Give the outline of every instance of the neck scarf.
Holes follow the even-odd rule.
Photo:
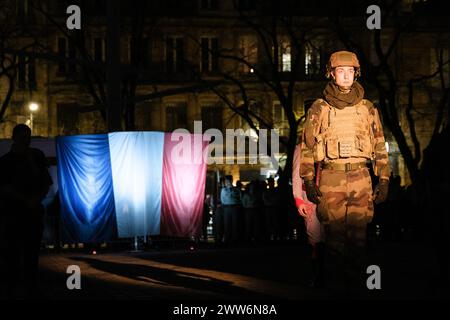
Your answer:
[[[364,95],[364,89],[359,83],[355,81],[351,87],[349,93],[343,93],[339,88],[334,82],[335,81],[330,81],[326,86],[323,92],[326,101],[331,105],[339,109],[343,109],[346,107],[355,105],[363,99]]]

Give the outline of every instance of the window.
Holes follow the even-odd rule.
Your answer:
[[[27,67],[28,65],[28,81],[29,89],[31,90],[35,90],[37,89],[36,74],[36,67],[35,58],[33,57],[29,57]]]
[[[256,0],[239,0],[237,3],[238,9],[241,10],[252,10],[256,8]]]
[[[103,38],[94,38],[94,61],[99,63],[104,61],[105,56],[104,55],[104,42]]]
[[[248,108],[249,114],[254,124],[257,128],[262,128],[260,127],[264,125],[260,123],[259,119],[265,120],[263,119],[265,119],[264,115],[263,104],[259,101],[252,99],[250,99]]]
[[[68,56],[69,60],[68,65],[68,70],[69,74],[73,74],[77,71],[75,59],[76,59],[76,49],[74,44],[73,41],[69,41],[69,49]]]
[[[273,121],[274,128],[279,130],[279,135],[282,136],[286,136],[288,133],[288,129],[289,127],[283,106],[278,101],[273,103],[272,107],[272,111]]]
[[[284,108],[282,106],[279,102],[275,102],[273,105],[273,119],[274,124],[279,124],[285,122],[286,120]]]
[[[26,0],[18,0],[17,3],[17,12],[19,21],[24,22],[25,22],[26,17],[28,12],[28,1]]]
[[[156,108],[154,108],[152,102],[150,101],[146,101],[142,102],[136,103],[135,110],[135,129],[138,130],[150,130],[155,128],[152,128],[151,123],[152,118],[156,116],[155,113]]]
[[[219,72],[218,53],[219,46],[218,42],[218,38],[214,37],[202,37],[201,40],[201,72]]]
[[[151,65],[152,59],[152,43],[149,38],[144,37],[142,40],[141,46],[142,54],[141,58],[142,64],[144,67],[148,67]]]
[[[151,58],[151,49],[152,49],[150,45],[151,43],[150,39],[144,37],[133,41],[133,38],[130,38],[130,57],[129,62],[132,64],[136,63],[145,67],[150,66]]]
[[[77,71],[76,64],[76,49],[74,43],[63,37],[59,37],[58,40],[58,55],[60,59],[58,62],[58,75],[61,76],[68,74],[73,75]]]
[[[168,37],[166,43],[166,71],[169,73],[180,73],[184,71],[184,42],[183,38],[179,37]]]
[[[206,10],[217,10],[218,8],[218,0],[200,0],[200,3],[201,9]]]
[[[30,0],[18,0],[17,3],[17,15],[19,22],[24,23],[34,23],[35,21],[34,17],[35,17],[33,10],[30,3]]]
[[[94,0],[96,1],[91,1],[87,2],[90,4],[89,12],[92,16],[96,17],[101,16],[105,16],[106,14],[106,1],[108,0]],[[61,12],[65,12],[65,10]],[[65,9],[67,7],[66,5]]]
[[[222,131],[223,127],[223,123],[222,108],[217,106],[205,106],[201,108],[201,113],[202,127],[203,131],[213,128],[213,129],[217,129]]]
[[[79,106],[75,103],[57,103],[57,121],[59,133],[65,135],[78,134],[78,112],[77,107]]]
[[[166,106],[166,130],[167,132],[172,131],[179,128],[186,128],[187,126],[187,111],[186,104],[184,103],[177,103],[173,104],[170,104]]]
[[[255,66],[257,62],[257,56],[258,52],[257,47],[257,38],[254,36],[242,36],[240,39],[240,44],[239,44],[242,57],[242,58],[252,66]],[[241,66],[241,72],[244,73],[252,73],[254,72],[253,68],[252,68],[246,64],[242,63]]]
[[[136,42],[131,39],[130,40],[130,63],[136,62],[144,67],[149,67],[151,63],[152,53],[151,42],[149,38],[145,37],[138,40],[139,42],[139,52],[135,51],[137,50],[136,46]]]
[[[305,46],[305,75],[317,75],[321,73],[321,49],[314,45],[309,43]]]
[[[290,46],[286,46],[288,47],[283,47],[282,58],[282,67],[281,71],[283,72],[287,72],[291,71],[291,50]]]
[[[26,83],[26,60],[24,56],[23,55],[19,55],[18,60],[18,87],[21,89],[25,89]]]
[[[275,47],[272,48],[273,50],[274,59],[277,55],[278,59],[278,71],[281,72],[290,72],[291,70],[291,48],[290,41],[286,39],[280,39],[278,42],[278,49],[276,53]]]
[[[29,90],[37,90],[36,73],[36,65],[34,57],[26,57],[22,55],[19,55],[18,60],[17,74],[18,86],[19,89],[26,89],[28,85]]]
[[[66,12],[66,8],[70,5],[72,4],[76,4],[79,5],[79,3],[72,3],[75,1],[65,0],[57,0],[55,4],[54,11],[60,13],[58,14],[64,13]]]
[[[248,113],[254,126],[258,129],[265,126],[259,124],[261,123],[259,121],[255,116],[255,115],[264,120],[262,107],[261,103],[256,101],[257,100],[250,99],[248,109]],[[249,136],[255,139],[259,138],[256,132],[250,125],[245,118],[237,114],[238,120],[238,128],[241,128],[245,132],[249,131]],[[243,101],[240,101],[238,105],[242,108],[244,103]]]
[[[441,58],[443,65],[442,68],[443,78],[446,86],[450,86],[450,64],[445,62],[447,62],[450,60],[450,49],[447,47],[442,47],[438,48],[434,47],[436,48],[431,48],[430,57],[430,62],[429,66],[430,70],[428,71],[430,75],[434,73],[439,69],[439,62]],[[438,87],[441,85],[439,75],[438,75],[429,80],[433,86]]]
[[[58,55],[60,59],[58,63],[58,75],[65,75],[67,71],[66,66],[66,60],[65,62],[66,57],[67,47],[67,43],[66,38],[64,38],[60,37],[59,39],[58,37]]]

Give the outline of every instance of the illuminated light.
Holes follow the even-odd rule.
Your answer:
[[[376,225],[376,234],[378,237],[381,233],[381,229],[379,225]]]
[[[282,54],[282,70],[283,72],[287,72],[291,71],[291,56],[290,52],[287,52]]]
[[[250,73],[254,73],[254,69],[252,67],[250,70]]]
[[[385,147],[387,152],[389,153],[389,143],[387,142],[385,142]]]
[[[96,249],[95,251],[94,249],[92,252],[93,255],[96,255],[97,253]]]
[[[29,105],[29,110],[33,112],[38,110],[39,109],[39,105],[35,102],[31,102]]]

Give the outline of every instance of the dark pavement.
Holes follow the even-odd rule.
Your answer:
[[[41,255],[40,266],[40,299],[124,299],[179,300],[185,301],[198,300],[224,301],[228,300],[261,301],[317,299],[415,299],[420,298],[431,299],[450,298],[449,287],[437,280],[437,260],[427,247],[411,243],[386,243],[378,244],[374,255],[381,268],[381,290],[368,290],[365,284],[368,275],[353,280],[361,286],[348,292],[338,276],[339,272],[333,263],[332,259],[328,259],[328,286],[324,289],[315,289],[308,287],[311,272],[307,257],[306,246],[297,242],[287,242],[260,246],[245,246],[230,248],[217,248],[209,244],[204,244],[192,251],[186,247],[135,252],[128,251],[104,253],[100,250],[96,255],[78,252],[46,253]],[[66,272],[68,265],[78,265],[81,271],[81,290],[67,290],[66,281],[69,276]]]

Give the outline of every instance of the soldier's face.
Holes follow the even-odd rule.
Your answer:
[[[352,85],[354,81],[355,72],[354,67],[336,67],[332,73],[332,75],[337,85],[345,89],[349,89]]]

